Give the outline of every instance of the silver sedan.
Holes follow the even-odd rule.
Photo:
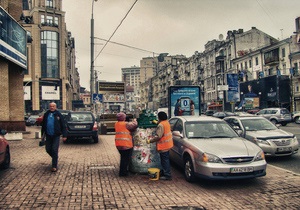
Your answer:
[[[297,153],[299,149],[299,144],[297,139],[295,135],[280,129],[264,117],[254,116],[247,116],[241,117],[234,116],[225,118],[223,119],[236,130],[242,134],[240,135],[256,144],[262,148],[266,156],[289,156]]]
[[[182,116],[180,117],[174,117],[169,120],[171,127],[174,142],[174,146],[170,151],[170,157],[171,161],[183,167],[186,180],[190,182],[194,181],[196,177],[219,180],[230,179],[240,179],[258,177],[266,175],[266,164],[264,153],[260,147],[253,143],[241,137],[224,121],[215,117],[201,116]]]

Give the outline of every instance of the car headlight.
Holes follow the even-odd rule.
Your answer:
[[[214,155],[206,153],[202,153],[204,154],[202,155],[200,161],[204,162],[217,163],[222,163],[221,159],[218,157]]]
[[[266,159],[265,158],[265,156],[263,151],[259,151],[261,152],[257,153],[256,157],[255,155],[254,161],[258,161]]]
[[[267,140],[263,140],[255,138],[253,139],[258,143],[267,145],[271,145],[270,144]]]
[[[298,142],[296,135],[292,140],[292,142]]]

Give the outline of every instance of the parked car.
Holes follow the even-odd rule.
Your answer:
[[[36,125],[36,121],[39,116],[37,115],[33,115],[29,116],[25,122],[26,127],[27,126],[31,126]]]
[[[7,133],[6,130],[1,129],[0,132],[0,167],[1,169],[5,169],[9,168],[10,164],[10,149],[9,144],[5,137],[3,136]]]
[[[280,124],[283,126],[285,126],[292,121],[291,113],[285,108],[265,108],[256,113],[256,115],[259,115],[264,117],[269,120],[274,124]]]
[[[36,125],[41,126],[42,125],[44,113],[40,114],[38,118],[36,120]],[[59,112],[63,115],[65,120],[66,120],[66,117],[70,111],[68,110],[60,110],[58,109]]]
[[[259,109],[252,109],[245,111],[250,114],[255,114],[261,110]]]
[[[287,156],[295,154],[298,152],[299,146],[298,140],[294,134],[281,130],[268,120],[266,118],[258,116],[247,116],[241,117],[235,116],[224,118],[224,120],[237,131],[241,134],[241,136],[256,144],[261,147],[264,152],[266,156]]]
[[[293,120],[296,124],[300,124],[300,113],[294,113],[292,116]]]
[[[206,111],[205,112],[206,117],[207,116],[211,116],[218,111],[214,110],[208,110]]]
[[[88,139],[92,138],[94,142],[94,143],[98,143],[99,140],[98,135],[98,126],[95,118],[91,111],[86,111],[74,112],[70,111],[66,117],[67,138],[68,139],[64,142],[66,143],[76,139]]]
[[[115,124],[117,121],[117,115],[116,113],[112,114],[105,113],[98,116],[97,119],[99,127],[100,134],[105,135],[108,133],[106,132],[115,132]],[[126,120],[129,121],[133,119],[133,114],[128,114],[130,113],[126,114]]]
[[[267,164],[262,149],[255,144],[239,136],[226,122],[219,118],[204,116],[180,116],[169,119],[171,127],[174,144],[173,148],[170,151],[170,160],[178,165],[183,167],[185,179],[190,182],[194,181],[196,177],[215,180],[240,179],[259,177],[266,175],[266,166]]]
[[[226,112],[217,112],[212,115],[214,117],[216,117],[222,119],[225,117],[230,116],[232,116],[237,115],[235,113],[231,112],[224,111]]]

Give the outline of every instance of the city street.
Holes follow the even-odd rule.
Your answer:
[[[173,181],[154,181],[144,174],[132,174],[128,177],[118,177],[119,155],[114,144],[114,135],[100,135],[100,140],[98,144],[87,142],[80,142],[60,145],[59,162],[59,170],[55,173],[51,172],[50,158],[46,153],[43,147],[38,146],[39,139],[35,139],[35,133],[41,127],[26,127],[30,133],[23,135],[23,141],[10,141],[12,163],[10,169],[0,171],[0,209],[178,209],[182,210],[187,209],[288,209],[300,209],[300,175],[268,164],[267,176],[255,179],[235,181],[213,181],[199,180],[195,183],[189,183],[185,181],[182,170],[172,166]]]

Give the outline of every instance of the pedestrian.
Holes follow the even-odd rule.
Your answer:
[[[171,127],[167,119],[167,114],[164,112],[159,112],[158,115],[158,125],[156,129],[155,136],[154,136],[147,140],[148,145],[149,144],[155,142],[156,142],[156,148],[160,156],[162,171],[160,178],[160,180],[172,180],[171,171],[170,161],[169,156],[169,151],[173,146],[173,142],[171,130]]]
[[[138,124],[135,118],[130,122],[126,122],[126,114],[122,112],[121,112],[117,114],[117,121],[115,124],[115,133],[116,131],[115,138],[115,144],[120,154],[120,162],[119,175],[120,177],[127,176],[128,176],[128,171],[130,160],[132,154],[133,148],[133,142],[131,132],[135,131],[137,129],[138,125]]]
[[[67,140],[66,139],[66,134],[67,136],[64,118],[62,114],[57,110],[57,106],[56,103],[52,102],[49,105],[49,110],[44,114],[43,119],[42,125],[41,134],[46,136],[46,140],[45,145],[46,151],[52,158],[52,167],[51,171],[56,172],[58,168],[57,169],[58,163],[58,154],[60,138],[61,134],[63,137],[63,141]]]
[[[180,99],[177,99],[176,104],[175,102],[174,114],[175,116],[179,116],[180,114]]]
[[[190,115],[195,115],[195,105],[193,100],[191,100],[190,105]]]

